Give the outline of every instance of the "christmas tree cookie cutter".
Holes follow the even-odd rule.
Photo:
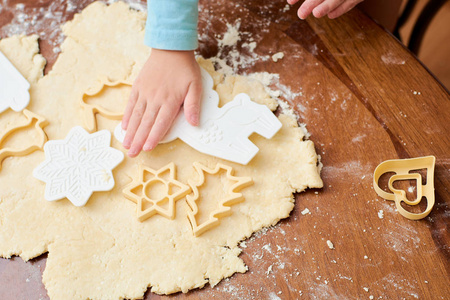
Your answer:
[[[0,172],[2,167],[2,163],[5,158],[12,156],[25,156],[37,150],[42,150],[48,138],[43,129],[44,127],[48,125],[48,121],[42,117],[26,109],[22,111],[26,118],[26,123],[12,128],[0,137]],[[39,138],[39,142],[35,144],[25,146],[24,148],[15,149],[10,147],[3,147],[7,139],[15,133],[20,130],[31,128],[34,127],[37,132]]]
[[[220,223],[220,219],[228,216],[232,214],[231,206],[242,202],[245,200],[244,196],[239,191],[253,184],[252,178],[248,177],[238,177],[234,176],[234,170],[232,167],[219,163],[218,163],[214,169],[211,169],[195,161],[194,167],[198,174],[198,180],[189,180],[188,183],[194,193],[186,196],[187,203],[190,209],[187,213],[194,235],[198,237],[207,231],[219,225]],[[234,182],[228,189],[227,197],[225,199],[221,199],[218,204],[218,208],[211,212],[207,221],[199,224],[197,220],[197,216],[199,212],[199,208],[197,202],[200,198],[199,187],[205,184],[205,173],[212,175],[216,175],[222,170],[226,171],[226,178]]]
[[[114,112],[99,105],[89,104],[87,100],[90,98],[95,97],[101,94],[106,88],[111,87],[128,86],[132,86],[132,83],[122,80],[114,81],[110,81],[107,77],[97,86],[91,89],[83,94],[81,99],[80,104],[84,112],[84,121],[86,129],[90,133],[97,131],[97,122],[96,118],[98,114],[106,118],[113,120],[121,120],[123,116],[123,112]]]
[[[173,220],[175,217],[175,203],[187,195],[191,191],[190,187],[176,180],[176,170],[175,165],[173,162],[158,170],[155,170],[142,165],[139,166],[139,174],[137,179],[135,179],[123,189],[124,196],[129,200],[137,204],[137,219],[142,222],[155,215],[158,214],[168,219]],[[158,191],[157,186],[158,185],[162,186],[163,191]],[[164,208],[163,204],[168,204],[168,208]],[[146,208],[146,204],[151,205]]]
[[[7,110],[9,108],[17,112],[24,110],[28,105],[30,100],[30,95],[29,93],[30,85],[26,79],[22,75],[6,57],[0,50],[0,113]]]
[[[425,218],[431,211],[435,203],[434,182],[435,156],[426,156],[417,158],[388,160],[383,162],[377,166],[374,172],[373,185],[376,192],[379,196],[387,200],[395,201],[396,207],[399,213],[405,217],[412,220],[417,220]],[[417,195],[415,200],[409,200],[406,196],[406,192],[400,189],[396,189],[392,184],[396,181],[400,181],[402,180],[415,180]],[[423,197],[427,198],[427,206],[424,212],[418,213],[412,213],[406,210],[402,207],[401,202],[404,202],[409,205],[418,205]],[[396,173],[389,178],[388,187],[392,193],[386,192],[378,186],[378,181],[382,175],[391,172]],[[422,185],[422,176],[418,173],[410,173],[412,171],[422,169],[427,169],[426,184]]]
[[[219,108],[219,97],[217,93],[213,88],[213,80],[207,71],[201,68],[203,91],[201,107],[200,122],[199,126],[193,126],[188,123],[184,115],[184,110],[182,107],[171,128],[161,143],[167,143],[179,138],[192,147],[200,152],[227,160],[245,165],[249,163],[258,152],[259,148],[249,140],[249,136],[254,132],[268,139],[272,138],[279,130],[283,125],[268,107],[251,101],[248,95],[244,93],[239,94],[230,102]],[[123,142],[126,133],[119,124],[116,128],[114,134],[117,140]]]
[[[48,201],[54,201],[66,198],[76,206],[84,206],[95,191],[109,191],[114,187],[115,183],[112,171],[124,158],[124,154],[120,151],[110,147],[111,139],[111,133],[107,130],[103,130],[90,134],[81,127],[76,125],[69,133],[64,140],[52,140],[46,143],[44,147],[46,158],[33,172],[34,177],[46,183],[45,192],[45,199]]]

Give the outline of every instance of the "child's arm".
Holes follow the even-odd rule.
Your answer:
[[[328,15],[329,18],[332,19],[336,18],[342,15],[351,10],[355,6],[364,0],[306,0],[300,7],[297,13],[300,19],[305,19],[308,15],[312,13],[315,17],[319,18]],[[298,2],[300,0],[287,0],[288,3],[292,5]]]
[[[121,125],[127,132],[123,144],[125,148],[129,150],[128,155],[132,157],[137,156],[141,150],[148,151],[152,150],[165,135],[170,128],[183,102],[186,117],[188,122],[193,125],[198,125],[199,120],[202,86],[200,70],[195,58],[193,50],[197,48],[197,38],[198,0],[149,0],[148,5],[148,16],[146,28],[145,44],[153,48],[151,54],[134,83]]]

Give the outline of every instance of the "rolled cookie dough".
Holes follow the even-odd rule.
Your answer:
[[[173,161],[177,166],[177,180],[186,182],[196,174],[193,163],[197,161],[211,168],[222,160],[199,153],[179,140],[158,146],[152,153],[143,153],[134,159],[127,158],[114,171],[116,186],[112,191],[95,193],[85,207],[75,207],[67,200],[48,202],[43,199],[45,184],[32,177],[32,171],[45,157],[41,150],[24,157],[11,157],[4,160],[0,174],[0,256],[8,258],[15,254],[27,261],[48,251],[48,258],[43,277],[43,281],[51,299],[104,299],[141,298],[149,286],[154,293],[166,294],[198,288],[208,283],[213,286],[236,272],[245,272],[247,268],[238,256],[241,252],[238,243],[260,229],[277,223],[280,219],[288,217],[294,206],[293,193],[302,191],[309,187],[321,187],[322,183],[317,165],[317,158],[312,141],[303,141],[304,134],[291,117],[280,115],[283,127],[270,141],[254,134],[251,139],[261,150],[247,166],[231,163],[237,176],[250,176],[255,183],[243,190],[245,201],[234,206],[232,215],[221,220],[221,225],[196,238],[192,234],[186,212],[188,206],[184,200],[176,201],[176,219],[170,220],[160,216],[155,216],[142,223],[135,218],[135,204],[123,197],[122,190],[130,181],[140,163],[157,170]],[[44,129],[50,139],[63,139],[73,126],[83,126],[83,112],[79,104],[80,97],[88,90],[99,83],[99,79],[107,77],[111,80],[134,80],[150,51],[142,45],[146,14],[131,10],[126,4],[118,2],[108,6],[97,2],[92,4],[63,27],[66,38],[62,46],[62,52],[50,73],[42,78],[43,59],[37,52],[37,37],[12,37],[0,41],[0,48],[31,83],[31,101],[28,109],[46,118],[51,123]],[[213,77],[222,105],[239,93],[246,91],[254,101],[276,108],[276,101],[268,96],[260,83],[240,76],[225,76],[215,71],[210,62],[200,59],[200,63]],[[124,107],[126,99],[112,88],[107,97],[96,100],[114,102],[112,107]],[[8,111],[0,115],[0,130],[9,124],[19,121],[22,115]],[[98,128],[113,131],[118,121],[97,116]],[[204,189],[203,198],[216,202],[214,189]],[[114,138],[111,146],[126,152]],[[10,143],[26,143],[27,139],[15,140],[12,136]]]

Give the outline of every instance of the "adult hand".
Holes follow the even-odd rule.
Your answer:
[[[326,15],[331,19],[336,18],[344,14],[349,11],[364,0],[305,0],[298,10],[297,14],[300,19],[305,19],[308,15],[312,13],[316,18],[320,18]],[[300,0],[286,0],[291,5],[296,3]]]

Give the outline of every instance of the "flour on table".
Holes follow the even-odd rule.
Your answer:
[[[276,54],[272,55],[272,59],[274,62],[278,62],[277,61],[282,59],[283,57],[284,59],[284,53],[282,52],[277,52],[279,53],[274,53]]]
[[[188,204],[182,199],[176,202],[176,216],[173,221],[157,215],[141,223],[135,217],[136,205],[122,196],[122,189],[129,184],[140,163],[156,170],[172,162],[177,165],[177,180],[184,182],[196,175],[193,162],[199,162],[211,168],[222,160],[199,153],[179,140],[157,146],[151,153],[142,153],[134,159],[127,157],[113,172],[116,184],[110,192],[95,192],[85,207],[75,207],[66,199],[55,202],[44,201],[45,184],[32,177],[32,170],[46,158],[42,150],[23,157],[10,157],[3,160],[0,179],[0,256],[8,258],[16,254],[26,261],[47,252],[48,256],[43,281],[51,299],[141,299],[148,288],[154,293],[167,294],[199,288],[209,283],[212,287],[237,272],[246,273],[247,267],[239,255],[243,251],[239,246],[241,241],[289,216],[294,206],[293,192],[322,187],[314,144],[310,141],[304,141],[304,133],[293,118],[282,114],[278,117],[284,127],[270,140],[254,134],[250,140],[261,149],[247,166],[232,163],[236,176],[250,176],[255,184],[242,191],[245,201],[232,207],[232,215],[221,220],[220,225],[197,238],[192,235],[187,216]],[[46,118],[50,123],[44,130],[50,140],[63,139],[73,126],[83,126],[84,113],[79,105],[82,94],[98,85],[102,77],[112,80],[134,80],[149,54],[149,49],[142,44],[146,15],[120,2],[108,6],[96,1],[63,26],[63,32],[67,37],[61,47],[61,52],[50,73],[42,78],[43,62],[38,50],[36,37],[12,37],[0,41],[0,50],[11,49],[3,52],[31,83],[29,110]],[[278,104],[265,90],[261,83],[243,76],[228,75],[215,71],[212,62],[199,58],[199,62],[211,75],[222,106],[236,95],[245,91],[252,100],[275,110]],[[120,96],[122,92],[111,87],[109,97],[96,99],[103,105],[122,111],[127,103]],[[114,130],[119,121],[97,116],[98,130]],[[9,119],[18,122],[21,113],[7,112],[0,114],[0,134]],[[216,202],[214,187],[205,188],[205,200]],[[121,144],[113,139],[111,147],[126,153]],[[12,135],[10,142],[19,147],[28,140],[17,140]]]

